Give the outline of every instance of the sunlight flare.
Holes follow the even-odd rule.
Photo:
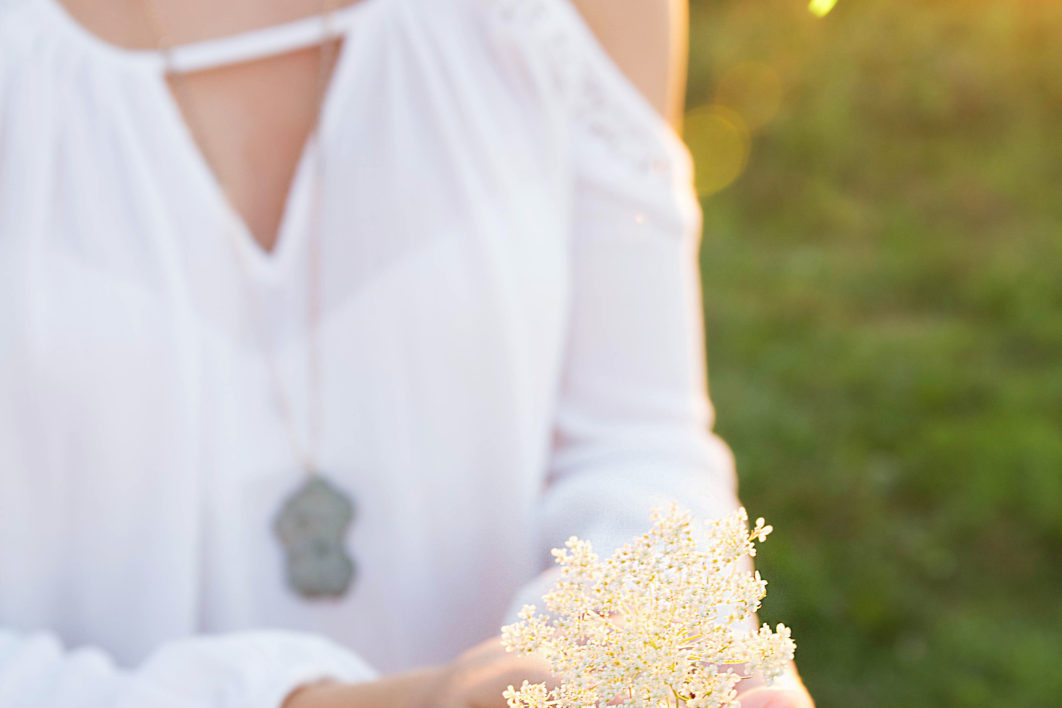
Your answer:
[[[837,0],[811,0],[809,6],[810,11],[818,17],[823,17],[831,11],[835,5]]]

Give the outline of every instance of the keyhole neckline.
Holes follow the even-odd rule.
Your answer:
[[[146,71],[149,88],[154,91],[166,132],[172,135],[179,160],[190,175],[190,190],[175,197],[202,205],[207,212],[220,215],[222,236],[233,241],[250,272],[244,274],[254,281],[279,282],[287,271],[299,241],[304,240],[311,202],[317,168],[313,161],[324,158],[334,129],[339,102],[337,95],[346,82],[355,48],[351,38],[371,13],[397,0],[360,0],[332,11],[327,40],[340,42],[322,97],[317,123],[302,146],[283,202],[271,249],[259,242],[245,219],[233,205],[188,122],[169,83],[167,69],[187,73],[281,55],[322,44],[323,14],[316,14],[288,22],[173,47],[168,58],[162,51],[124,48],[104,40],[80,24],[58,0],[39,0],[37,6],[45,9],[52,21],[74,41],[106,60],[119,62],[119,68]]]

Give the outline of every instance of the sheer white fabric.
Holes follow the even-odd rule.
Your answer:
[[[606,551],[647,527],[649,507],[673,498],[709,517],[737,505],[733,455],[712,430],[714,414],[707,392],[697,252],[701,223],[688,152],[677,135],[615,66],[567,0],[364,0],[336,17],[346,41],[323,108],[321,142],[325,158],[318,234],[310,234],[314,152],[303,154],[284,213],[276,251],[262,251],[226,203],[165,86],[159,55],[109,46],[77,25],[53,0],[11,0],[0,16],[0,706],[275,706],[287,690],[317,675],[354,681],[451,657],[487,636],[541,592],[552,548],[576,533]],[[327,473],[355,497],[357,510],[348,538],[358,569],[353,589],[341,600],[310,603],[289,591],[270,522],[284,496],[302,480],[275,406],[245,290],[251,287],[270,312],[268,333],[299,421],[307,419],[305,264],[309,238],[319,238],[324,255],[322,462]],[[318,31],[313,19],[180,49],[176,60],[190,70],[300,46]],[[242,273],[234,247],[244,250],[252,269]]]

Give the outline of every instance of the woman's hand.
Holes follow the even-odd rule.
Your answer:
[[[506,708],[502,693],[510,685],[519,687],[525,679],[531,683],[546,683],[549,687],[555,683],[546,661],[541,658],[514,655],[505,651],[498,637],[480,644],[463,654],[439,674],[437,689],[431,692],[427,703],[419,708]],[[769,687],[760,679],[747,679],[738,684],[739,697],[742,708],[814,708],[814,702],[801,680],[794,663],[790,662],[785,673]]]
[[[425,708],[507,708],[502,694],[509,685],[520,686],[525,679],[534,683],[552,681],[548,665],[543,659],[507,653],[502,645],[499,636],[486,641],[464,652],[448,665],[395,675],[376,681],[353,685],[327,682],[308,685],[292,692],[282,708]]]
[[[738,684],[738,698],[742,708],[814,708],[814,702],[799,676],[794,663],[790,661],[785,674],[777,678],[769,688],[760,679],[747,679]]]
[[[483,642],[460,655],[456,660],[441,670],[435,692],[422,708],[506,708],[506,702],[502,695],[509,684],[519,688],[523,682],[554,684],[547,660],[540,657],[514,654],[506,651],[499,636]]]
[[[283,704],[282,708],[379,708],[384,705],[390,708],[425,708],[436,705],[432,699],[443,670],[436,668],[429,668],[394,675],[375,681],[356,684],[346,684],[333,681],[318,682],[301,687],[292,692]]]
[[[420,670],[392,676],[370,683],[351,685],[328,682],[305,686],[292,693],[282,708],[378,708],[385,705],[389,708],[506,708],[506,703],[501,693],[510,685],[519,687],[523,682],[554,684],[547,662],[543,658],[515,655],[506,651],[496,636],[470,649],[446,666]],[[814,703],[802,682],[794,664],[790,663],[787,672],[768,688],[759,679],[747,679],[738,685],[741,708],[814,708]]]

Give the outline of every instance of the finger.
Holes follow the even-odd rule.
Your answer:
[[[549,688],[556,687],[556,679],[549,669],[548,663],[538,656],[495,656],[492,660],[485,660],[466,667],[452,685],[458,693],[467,697],[469,706],[476,708],[504,708],[506,703],[501,694],[509,684],[519,689],[525,680],[531,684],[544,683]]]
[[[814,705],[808,693],[800,688],[785,688],[764,687],[754,689],[739,696],[741,708],[814,708]]]

